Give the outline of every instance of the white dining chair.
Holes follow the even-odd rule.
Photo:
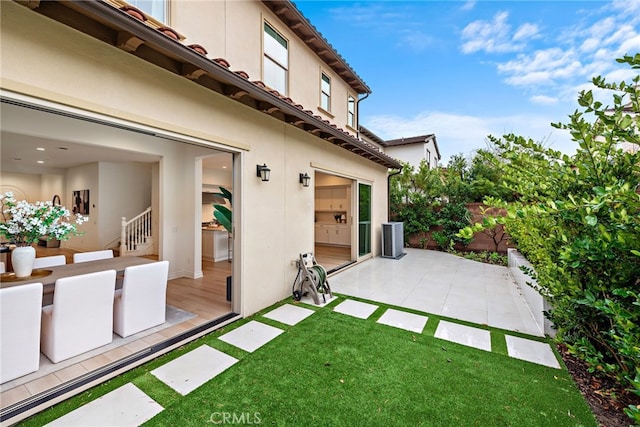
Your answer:
[[[39,370],[40,348],[40,337],[43,283],[34,283],[14,286],[0,290],[0,384]]]
[[[33,265],[33,269],[38,269],[55,266],[66,265],[66,257],[63,255],[57,255],[55,256],[41,257],[35,258]]]
[[[109,249],[110,250],[104,250],[87,252],[73,253],[73,262],[78,263],[91,261],[105,259],[113,258],[113,250]]]
[[[52,362],[56,363],[110,343],[112,339],[113,319],[113,304],[116,270],[106,270],[98,272],[61,278],[56,280],[53,300],[53,304],[42,308],[41,350]]]
[[[166,318],[166,295],[169,261],[161,261],[152,263],[129,267],[125,268],[122,289],[116,290],[113,309],[114,325],[114,331],[123,338],[165,322]]]
[[[5,268],[5,264],[4,262],[0,262],[0,274],[6,272]]]

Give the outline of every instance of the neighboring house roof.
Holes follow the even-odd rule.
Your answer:
[[[374,133],[365,127],[361,125],[360,124],[359,129],[360,133],[375,142],[383,146],[384,146],[385,142],[384,140],[379,137]]]
[[[209,90],[213,91],[286,123],[304,130],[324,140],[388,168],[398,169],[402,166],[397,160],[379,151],[374,145],[360,140],[326,120],[274,90],[268,90],[261,81],[251,81],[245,71],[232,71],[228,62],[223,58],[210,59],[205,56],[206,49],[198,45],[185,46],[174,29],[164,27],[158,28],[135,15],[119,9],[115,6],[103,1],[75,1],[22,2],[36,12],[62,23],[104,42],[119,48],[146,61],[190,80]],[[145,49],[137,50],[140,45],[145,45]]]
[[[315,53],[359,94],[371,93],[371,89],[366,84],[355,72],[346,61],[308,20],[304,16],[290,0],[262,0],[264,4],[308,46]]]
[[[435,134],[426,134],[428,135],[423,135],[406,138],[403,138],[385,141],[381,144],[385,147],[392,147],[413,144],[419,143],[423,144],[431,139],[433,142],[435,147],[438,160],[440,160],[441,156],[439,150],[436,139]]]

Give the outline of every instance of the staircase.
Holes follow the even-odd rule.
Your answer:
[[[124,217],[121,218],[121,234],[118,240],[119,246],[114,248],[114,252],[118,252],[120,256],[139,256],[150,255],[154,253],[154,244],[153,237],[151,207],[150,207],[132,219],[128,220]]]

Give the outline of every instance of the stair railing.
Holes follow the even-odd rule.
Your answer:
[[[146,243],[147,238],[152,235],[152,223],[151,206],[135,217],[127,221],[125,217],[121,218],[120,254],[120,256],[126,256],[127,252],[130,252],[136,250],[137,246]]]

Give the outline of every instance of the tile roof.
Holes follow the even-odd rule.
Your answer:
[[[33,10],[98,39],[103,42],[111,44],[148,62],[189,79],[208,89],[212,90],[280,120],[304,130],[331,143],[388,168],[398,169],[402,166],[397,160],[379,151],[373,144],[359,140],[349,133],[325,120],[274,90],[268,90],[261,81],[250,81],[250,76],[242,70],[232,71],[229,62],[222,58],[209,59],[198,49],[183,44],[184,37],[174,30],[160,26],[149,17],[121,9],[114,1],[99,1],[91,2],[79,0],[70,1],[48,1],[45,8],[36,6]],[[146,45],[143,55],[138,52],[138,46]],[[74,11],[74,20],[64,18]],[[174,32],[177,38],[165,33]],[[205,75],[209,78],[201,79]]]

